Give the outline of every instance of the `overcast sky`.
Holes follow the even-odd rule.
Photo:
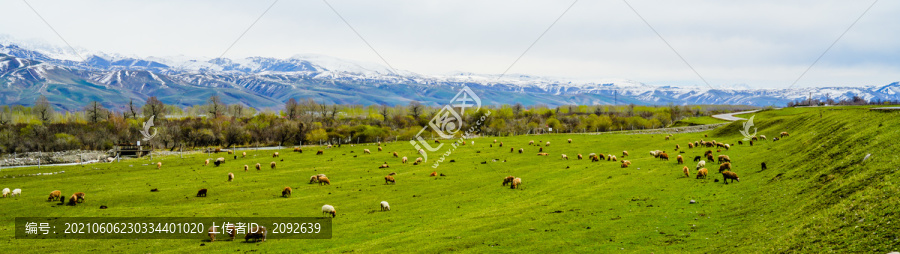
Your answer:
[[[654,85],[704,85],[703,81],[622,1],[579,1],[560,18],[572,1],[358,1],[332,0],[328,1],[392,67],[424,74],[442,74],[460,71],[489,74],[502,74],[556,19],[561,18],[511,69],[510,73],[569,78],[576,80],[627,79]],[[873,1],[653,1],[631,0],[630,4],[697,72],[714,86],[744,85],[759,88],[790,86],[870,5]],[[219,57],[274,1],[31,1],[27,2],[67,41],[77,48],[138,56],[166,56]],[[301,1],[283,0],[278,2],[224,56],[230,58],[257,56],[287,58],[297,54],[319,54],[381,64],[385,63],[322,1]],[[884,85],[900,80],[900,1],[880,1],[797,83],[796,87]],[[22,40],[37,40],[60,45],[65,45],[23,1],[1,1],[0,33]]]

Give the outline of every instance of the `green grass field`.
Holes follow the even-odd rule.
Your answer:
[[[669,127],[681,127],[686,126],[703,125],[710,124],[727,123],[728,121],[717,119],[710,116],[701,116],[699,117],[690,117],[680,120],[671,126]]]
[[[188,253],[197,251],[284,253],[317,252],[342,253],[421,252],[601,252],[678,253],[682,252],[739,253],[883,253],[900,250],[900,157],[897,142],[900,138],[900,112],[875,112],[857,108],[811,108],[774,110],[756,113],[755,127],[770,140],[784,130],[792,134],[781,141],[738,145],[713,155],[728,154],[741,181],[723,185],[716,163],[709,163],[709,180],[696,180],[693,158],[709,148],[686,149],[686,143],[702,139],[736,144],[741,138],[741,121],[704,133],[678,134],[666,142],[663,135],[553,135],[500,137],[504,147],[489,147],[495,137],[474,139],[475,145],[461,146],[439,166],[403,164],[390,153],[395,151],[414,160],[416,151],[406,142],[386,144],[382,153],[372,144],[329,149],[309,147],[301,154],[282,149],[277,170],[268,169],[272,151],[249,152],[248,158],[233,160],[225,154],[211,156],[229,158],[222,167],[201,166],[206,155],[154,158],[164,163],[160,171],[147,160],[129,160],[118,163],[59,167],[2,169],[0,177],[65,170],[60,175],[0,178],[0,188],[22,188],[21,197],[0,199],[0,253],[58,252]],[[320,217],[322,204],[333,204],[337,209],[332,240],[271,240],[261,243],[218,241],[212,243],[197,239],[169,240],[18,240],[13,237],[14,216],[101,216],[201,217],[210,216],[281,216]],[[45,201],[52,190],[62,190],[65,195],[80,191],[87,193],[86,202],[72,208]],[[617,162],[577,160],[576,154],[602,153],[620,156],[627,149],[632,166],[622,169]],[[675,159],[674,145],[680,144],[692,177],[684,177]],[[524,179],[520,189],[514,190],[500,185],[507,174]],[[333,185],[323,186],[307,184],[310,175],[326,173]],[[673,159],[663,162],[650,156],[648,150],[666,150]],[[530,140],[552,143],[543,149],[551,156],[536,156],[539,147],[527,145]],[[397,185],[384,185],[383,176],[396,171]],[[293,198],[280,198],[284,186],[294,187]],[[390,201],[392,211],[380,212],[379,201]],[[208,198],[193,197],[199,188],[209,188]],[[510,153],[510,147],[526,149],[524,154]],[[225,181],[228,171],[237,175],[233,182]],[[256,162],[265,165],[261,172],[251,169]],[[428,177],[431,172],[445,173],[445,177]],[[760,162],[767,162],[768,170],[761,170]],[[369,155],[361,153],[366,147],[374,152]],[[325,155],[314,155],[317,149],[325,150]],[[242,170],[244,164],[252,166],[248,173]],[[377,169],[385,161],[390,169]],[[559,154],[567,154],[571,159],[563,160]]]

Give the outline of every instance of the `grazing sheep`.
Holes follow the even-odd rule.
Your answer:
[[[617,157],[613,155],[609,154],[607,158],[608,158],[609,161],[617,161]]]
[[[730,179],[732,180],[732,184],[736,179],[739,183],[739,178],[736,173],[729,171],[722,172],[725,184],[728,184],[728,180]]]
[[[660,157],[659,156],[660,151],[658,150],[654,150],[656,151],[650,151],[651,156],[655,157],[656,158]]]
[[[224,157],[220,157],[218,158],[214,161],[214,165],[216,166],[220,166],[221,164],[225,162],[225,161]]]
[[[317,177],[319,185],[330,185],[330,180],[326,177],[324,175]]]
[[[547,156],[550,154],[546,153],[537,153],[538,156]]]
[[[751,140],[750,142],[749,140],[749,145],[752,146],[753,146],[753,140]]]
[[[503,147],[503,142],[500,142],[499,145],[499,147]]]
[[[578,160],[582,160],[583,158],[582,154],[577,154],[577,158]]]
[[[48,198],[48,201],[55,201],[61,199],[61,196],[62,194],[60,190],[55,190],[51,192]]]
[[[364,154],[371,154],[370,150],[368,149],[364,149]]]
[[[730,150],[730,146],[732,146],[728,144],[724,144],[723,146],[726,150]]]
[[[731,162],[730,157],[726,155],[719,155],[718,157],[718,161],[719,163],[726,162]]]
[[[434,139],[434,143],[437,144],[441,143],[440,142],[438,139]]]
[[[293,152],[303,153],[302,152],[302,148],[298,147],[294,147],[296,148],[293,148]]]
[[[209,159],[206,159],[204,163],[204,167],[205,166],[209,164]]]
[[[210,239],[210,242],[214,242],[216,239],[216,234],[219,233],[215,224],[208,229],[208,235]]]
[[[762,140],[767,140],[767,137],[764,135],[759,135],[759,138]]]
[[[399,156],[397,152],[393,152],[393,157],[398,158],[399,158]]]
[[[751,141],[758,141],[758,137],[756,136],[752,136],[751,139]]]
[[[669,159],[669,157],[667,153],[664,152],[659,154],[659,159],[668,161]]]
[[[546,146],[549,146],[550,145],[550,141],[547,141],[546,144]]]
[[[677,158],[677,164],[684,164],[684,161],[682,155],[677,155],[676,160]]]
[[[688,145],[689,149],[695,148],[694,147],[693,143],[688,143]]]
[[[245,241],[250,242],[251,238],[254,242],[259,242],[260,240],[264,242],[266,241],[267,234],[267,230],[265,227],[261,226],[256,226],[254,227],[249,229],[245,236]]]
[[[539,152],[543,152],[543,147],[540,147],[539,150]]]
[[[315,175],[314,175],[310,177],[309,184],[318,183],[318,177]]]
[[[323,155],[324,153],[324,151],[322,150],[318,150],[316,154],[317,155]]]
[[[622,154],[623,158],[630,155],[629,154],[627,151],[623,151]]]
[[[676,144],[675,147],[675,151],[678,151],[680,149],[680,145]]]
[[[395,184],[395,180],[393,176],[386,176],[384,177],[385,181],[385,184],[390,184],[388,183]]]
[[[4,197],[4,198],[9,196],[10,192],[11,192],[9,188],[4,188],[2,191],[2,197]]]
[[[719,171],[720,173],[724,171],[729,171],[733,168],[732,167],[730,162],[726,162],[721,164],[720,165]]]
[[[788,136],[789,136],[789,133],[787,132],[781,132],[780,134],[781,138]]]
[[[437,176],[437,172],[435,171],[434,171],[430,174],[430,178],[431,177]]]
[[[497,140],[495,139],[494,138],[493,143],[497,143]]]
[[[511,189],[517,189],[519,185],[521,185],[522,180],[520,179],[522,178],[515,178],[511,183]]]
[[[738,145],[743,145],[743,143],[740,139],[738,142]]]
[[[567,139],[568,143],[572,143],[572,139],[568,139],[568,141]]]
[[[162,163],[161,162],[157,162],[156,165],[157,165],[157,169],[161,169]]]
[[[424,162],[423,158],[419,157],[415,160],[415,164],[416,163],[420,164]]]
[[[670,138],[670,136],[666,136],[665,139],[666,140],[668,141]]]
[[[249,166],[248,165],[244,165],[244,171],[247,172],[249,168]]]
[[[568,160],[568,158],[566,154],[561,154],[561,159],[565,159]]]
[[[697,165],[696,169],[700,170],[698,169],[705,167],[706,163],[706,161],[701,160]]]
[[[325,146],[329,149],[333,148],[333,146],[329,144],[330,145]]]
[[[404,164],[408,162],[408,158],[404,156],[403,158],[402,156],[402,163],[404,163]]]
[[[292,188],[290,187],[285,187],[282,192],[282,197],[290,197],[292,193]]]
[[[623,160],[621,164],[621,168],[627,168],[630,164],[631,163],[627,160]]]
[[[234,174],[230,172],[228,174],[228,181],[230,182],[234,180]]]
[[[272,169],[276,169],[276,161],[275,163],[274,161],[270,163],[271,170]]]
[[[534,141],[532,139],[529,143],[529,145],[534,145]]]
[[[383,151],[383,149],[380,145],[378,148],[378,151]]]
[[[521,148],[517,151],[521,154],[525,151],[523,150],[525,149]]]
[[[761,170],[766,170],[767,168],[767,166],[765,162],[762,162],[761,165]]]
[[[684,166],[682,170],[683,170],[683,175],[684,173],[685,177],[690,177],[689,170],[690,169],[686,166]]]
[[[279,157],[279,152],[274,152],[272,156],[273,158],[278,157]]]
[[[75,206],[77,203],[78,197],[74,194],[72,195],[71,195],[66,204],[66,205],[71,206]]]
[[[503,182],[503,186],[507,186],[508,184],[512,183],[512,181],[516,178],[513,176],[508,176],[504,178]]]
[[[12,190],[9,196],[11,197],[14,196],[20,196],[21,194],[21,189],[16,189]]]
[[[84,203],[85,201],[85,193],[81,192],[77,192],[72,195],[76,196],[77,200],[80,200],[79,204],[80,203]]]
[[[255,167],[258,171],[261,170],[261,165],[260,163],[256,163]]]
[[[206,197],[207,193],[207,189],[200,189],[197,193],[196,197]]]
[[[716,161],[714,157],[713,158],[712,154],[708,154],[706,157],[707,160],[711,162],[712,161]]]
[[[246,157],[247,153],[246,152],[242,152],[242,158]]]
[[[325,204],[327,205],[323,205],[322,210],[323,214],[331,214],[333,218],[336,217],[336,210],[333,206],[329,205]]]
[[[695,156],[694,159],[695,163],[697,161],[699,161],[703,158],[700,156]]]
[[[378,167],[381,168],[389,168],[389,166],[386,162],[380,166]]]
[[[780,138],[779,137],[775,137],[771,140],[774,142],[780,140]]]
[[[382,201],[380,202],[381,210],[382,211],[390,211],[390,207],[388,202],[386,201]]]
[[[699,149],[700,145],[700,142],[699,141],[695,141],[693,145],[695,146],[693,147],[698,147]]]
[[[703,178],[706,179],[708,172],[709,171],[705,168],[702,168],[698,170],[696,178],[697,179]]]

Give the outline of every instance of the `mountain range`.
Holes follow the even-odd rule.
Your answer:
[[[240,103],[251,107],[279,109],[289,98],[304,99],[311,98],[320,103],[405,105],[414,100],[433,106],[446,104],[462,86],[469,86],[485,104],[564,105],[629,104],[656,105],[677,104],[736,104],[760,106],[782,106],[791,101],[806,100],[812,93],[813,99],[850,99],[857,95],[867,100],[900,100],[900,84],[896,82],[881,86],[851,87],[813,87],[789,89],[708,88],[702,87],[654,86],[633,81],[616,79],[597,82],[577,82],[525,75],[490,75],[467,73],[456,73],[444,75],[424,75],[406,71],[395,71],[383,65],[359,62],[320,55],[296,55],[287,59],[252,57],[240,59],[218,58],[204,59],[184,57],[155,57],[143,58],[98,52],[75,54],[70,49],[17,42],[0,36],[0,105],[32,105],[40,94],[44,94],[57,109],[76,110],[95,100],[109,108],[120,109],[132,99],[139,104],[154,95],[165,103],[181,106],[204,104],[211,95],[218,95],[226,104]]]

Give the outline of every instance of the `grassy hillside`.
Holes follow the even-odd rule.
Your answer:
[[[63,250],[63,245],[74,246],[67,251],[104,251],[154,253],[181,253],[199,251],[321,252],[342,253],[467,251],[472,252],[724,252],[883,253],[900,250],[900,190],[897,185],[900,163],[896,141],[900,139],[900,112],[871,112],[865,109],[812,108],[757,112],[754,122],[760,134],[773,138],[783,130],[792,133],[782,141],[740,145],[719,153],[729,155],[742,181],[724,185],[712,162],[707,166],[712,173],[709,180],[696,180],[693,158],[709,149],[683,149],[692,177],[685,178],[675,160],[674,146],[702,139],[733,143],[742,138],[740,121],[706,133],[677,134],[667,141],[663,135],[546,135],[496,138],[505,144],[501,149],[488,138],[474,139],[475,145],[462,146],[435,170],[446,177],[429,177],[430,165],[401,164],[390,152],[413,158],[415,152],[408,143],[387,143],[381,153],[372,145],[325,149],[325,155],[315,156],[313,147],[300,154],[282,149],[278,169],[244,172],[241,166],[272,162],[271,151],[250,151],[247,159],[228,160],[222,167],[201,166],[207,155],[155,158],[165,165],[159,170],[147,160],[130,160],[119,163],[61,167],[2,169],[0,181],[0,188],[23,188],[22,197],[0,199],[0,252],[49,252]],[[320,207],[327,203],[337,207],[332,240],[274,240],[251,244],[225,241],[177,240],[15,240],[12,232],[15,216],[321,216]],[[87,202],[71,208],[44,201],[50,191],[58,189],[67,194],[79,191],[87,192]],[[620,155],[626,149],[633,166],[622,169],[617,162],[577,160],[576,154],[598,153]],[[510,174],[524,179],[521,190],[501,187],[501,179]],[[326,173],[332,181],[332,186],[306,185],[310,175]],[[547,157],[536,156],[539,147],[526,145],[530,141],[551,141]],[[647,151],[665,149],[673,158],[669,161],[654,159]],[[60,175],[20,177],[16,175],[65,170]],[[396,171],[397,185],[384,185],[383,176]],[[292,198],[280,198],[280,190],[287,185],[295,189]],[[392,212],[379,212],[379,201],[391,202]],[[208,198],[193,197],[199,188],[209,188]],[[525,148],[525,154],[509,153],[510,147]],[[228,171],[236,174],[235,182],[226,182]],[[768,163],[768,170],[760,170],[760,161]],[[371,155],[361,154],[364,147],[374,151]],[[377,169],[385,161],[391,168]],[[571,160],[562,160],[559,154],[567,154]]]

